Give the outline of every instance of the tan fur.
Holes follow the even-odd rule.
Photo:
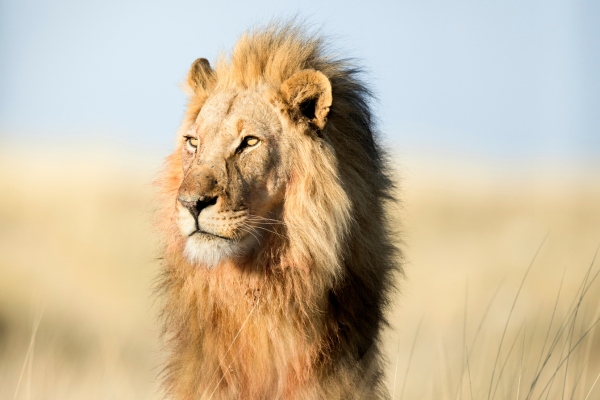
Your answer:
[[[190,99],[184,122],[178,134],[177,149],[167,160],[158,184],[162,195],[159,227],[164,239],[164,266],[160,284],[165,303],[162,315],[168,357],[164,375],[164,388],[168,397],[179,399],[377,399],[389,397],[382,383],[382,357],[380,353],[380,332],[385,323],[384,315],[395,273],[401,273],[398,250],[394,247],[385,210],[393,185],[376,139],[369,105],[370,94],[358,78],[355,64],[328,56],[322,38],[309,35],[295,24],[274,25],[242,35],[229,58],[221,55],[213,70],[205,59],[194,62],[188,80]],[[209,147],[217,142],[203,143],[201,110],[220,96],[231,100],[222,115],[241,115],[230,129],[234,136],[253,120],[241,120],[245,109],[258,110],[272,125],[281,154],[276,161],[276,168],[273,173],[284,178],[284,197],[269,193],[268,217],[281,222],[271,224],[243,258],[227,258],[212,269],[194,264],[183,254],[187,239],[177,226],[177,196],[182,194],[182,182],[189,181],[189,172],[217,149]],[[199,135],[197,155],[186,155],[185,132]],[[314,116],[304,116],[301,103],[314,99]],[[238,98],[248,99],[246,108],[237,105]],[[213,113],[205,117],[219,122],[221,117]],[[232,231],[232,237],[240,241],[243,233]]]

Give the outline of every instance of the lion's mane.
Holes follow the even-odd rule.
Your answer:
[[[333,101],[326,126],[317,138],[298,140],[289,156],[293,163],[284,202],[282,221],[271,226],[274,232],[253,265],[229,263],[212,270],[193,266],[182,256],[184,243],[175,223],[176,194],[183,177],[180,148],[167,158],[164,170],[157,182],[161,192],[159,226],[164,243],[164,263],[159,285],[164,301],[162,316],[165,343],[168,353],[163,379],[166,395],[179,399],[239,398],[248,399],[310,399],[387,398],[382,382],[382,357],[380,353],[380,332],[385,323],[384,315],[396,274],[401,272],[400,257],[385,209],[393,202],[393,185],[384,155],[377,141],[374,119],[370,110],[371,94],[359,77],[361,72],[352,61],[333,57],[322,37],[309,34],[296,23],[272,25],[244,33],[229,56],[221,55],[203,86],[195,88],[191,73],[188,79],[190,99],[181,130],[185,131],[194,121],[211,91],[226,88],[242,90],[264,83],[278,89],[293,74],[306,69],[321,71],[331,81]]]

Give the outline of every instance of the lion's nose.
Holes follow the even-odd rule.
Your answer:
[[[207,198],[207,197],[192,198],[192,199],[183,196],[179,196],[178,200],[181,204],[183,206],[195,217],[193,218],[197,218],[203,210],[208,207],[216,204],[218,197]]]

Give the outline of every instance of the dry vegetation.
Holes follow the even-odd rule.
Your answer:
[[[403,217],[408,280],[402,283],[402,294],[391,311],[391,328],[386,335],[389,386],[396,399],[587,399],[600,399],[600,382],[589,392],[600,371],[600,334],[593,325],[600,316],[600,264],[591,265],[600,241],[600,186],[598,177],[558,178],[530,170],[525,174],[499,173],[480,164],[475,168],[448,163],[404,160]],[[156,379],[160,363],[150,287],[156,269],[155,248],[150,231],[150,183],[161,157],[135,156],[117,149],[86,147],[36,150],[4,146],[0,158],[0,398],[39,399],[158,399]]]

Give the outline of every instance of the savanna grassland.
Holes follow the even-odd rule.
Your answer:
[[[600,382],[590,391],[600,371],[600,329],[593,325],[600,317],[600,260],[592,265],[600,240],[600,175],[588,170],[575,173],[550,165],[504,168],[487,161],[444,160],[425,158],[400,159],[402,208],[392,211],[400,222],[406,263],[406,279],[398,284],[402,290],[390,310],[391,327],[384,336],[389,363],[387,378],[395,399],[587,399],[600,399]],[[159,399],[157,379],[161,367],[155,310],[151,288],[158,267],[156,246],[151,231],[151,181],[158,171],[161,158],[99,145],[33,148],[10,145],[0,149],[0,399]]]

